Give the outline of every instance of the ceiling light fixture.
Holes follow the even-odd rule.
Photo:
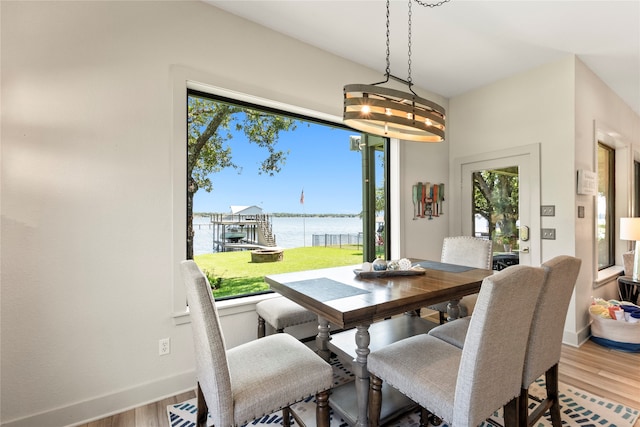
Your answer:
[[[345,85],[343,90],[344,96],[343,115],[344,123],[353,128],[371,134],[387,137],[420,142],[442,142],[445,137],[445,109],[436,103],[419,96],[412,90],[411,63],[411,4],[413,0],[409,0],[408,23],[408,79],[404,80],[391,74],[390,67],[389,18],[390,0],[386,0],[386,63],[385,80],[377,83],[369,84],[353,84]],[[408,86],[409,92],[378,86],[387,83],[391,78]],[[434,8],[450,1],[446,0],[433,4],[429,4],[416,0],[421,5]]]

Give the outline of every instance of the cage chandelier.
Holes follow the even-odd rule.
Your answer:
[[[419,96],[412,90],[411,65],[411,5],[413,0],[409,0],[408,25],[408,79],[404,80],[391,74],[390,68],[389,17],[389,0],[386,0],[386,65],[385,80],[377,83],[369,84],[349,84],[344,86],[344,94],[343,117],[344,123],[353,128],[371,134],[392,138],[422,142],[442,142],[445,137],[445,109],[436,103]],[[408,86],[408,92],[380,86],[389,82],[390,78]],[[421,5],[431,7],[439,6],[450,0],[445,0],[435,4],[428,4],[415,0]]]

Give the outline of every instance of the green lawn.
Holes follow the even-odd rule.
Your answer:
[[[218,298],[241,294],[248,294],[268,290],[269,286],[264,281],[264,275],[330,267],[361,264],[363,260],[363,254],[361,248],[344,249],[327,247],[303,247],[284,250],[283,261],[263,263],[251,263],[251,251],[226,252],[200,255],[195,256],[194,260],[209,278],[212,283],[217,284],[218,289],[214,289],[214,296]]]

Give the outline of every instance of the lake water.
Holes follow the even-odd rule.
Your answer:
[[[312,235],[337,234],[350,234],[355,235],[362,232],[362,218],[356,217],[272,217],[272,229],[275,234],[277,246],[284,248],[292,248],[312,245]],[[208,224],[210,221],[209,217],[196,217],[194,219],[194,228],[195,232],[194,241],[194,254],[198,255],[212,252],[213,231],[212,228],[203,227],[199,228],[196,224]]]

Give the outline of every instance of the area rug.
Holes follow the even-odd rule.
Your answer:
[[[597,427],[616,427],[633,426],[639,415],[640,411],[593,395],[565,384],[559,383],[562,422],[566,426]],[[170,427],[196,427],[195,420],[197,410],[195,398],[184,402],[167,406],[167,410]],[[315,400],[311,397],[305,401],[296,404],[291,407],[308,427],[315,426]],[[331,362],[334,372],[334,384],[339,385],[353,380],[353,374],[340,363],[337,359],[333,358]],[[544,377],[540,377],[529,389],[532,409],[536,405],[535,400],[540,401],[545,395]],[[281,412],[277,412],[253,421],[246,426],[277,426],[282,424]],[[415,427],[419,426],[420,415],[418,410],[390,424],[394,427]],[[502,410],[496,412],[493,416],[481,424],[481,427],[503,427],[502,418]],[[348,427],[347,423],[339,417],[331,413],[331,427]],[[546,427],[551,426],[551,420],[544,417],[537,423],[535,427]],[[449,427],[446,423],[442,423],[439,427]],[[292,421],[292,425],[297,425],[296,421]],[[212,420],[209,425],[213,424]]]

